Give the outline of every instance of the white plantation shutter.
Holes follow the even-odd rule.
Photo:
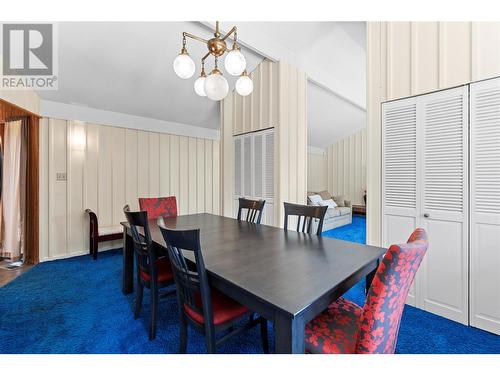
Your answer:
[[[423,123],[425,131],[424,163],[425,177],[425,210],[440,210],[460,212],[464,212],[464,205],[465,149],[465,139],[464,114],[466,110],[464,100],[464,92],[462,88],[455,90],[451,90],[441,93],[444,97],[435,99],[430,97],[423,104]]]
[[[253,180],[254,190],[253,195],[256,197],[262,197],[263,183],[264,178],[263,173],[263,135],[255,135],[254,138],[254,182]]]
[[[264,157],[265,162],[264,167],[265,171],[264,176],[264,185],[265,191],[264,198],[269,199],[274,199],[274,132],[268,132],[265,136],[265,153]]]
[[[274,129],[267,129],[267,130],[241,135],[234,137],[235,156],[234,191],[234,212],[237,213],[238,203],[238,198],[243,197],[254,199],[265,199],[266,201],[262,223],[269,224],[273,224],[274,170]]]
[[[243,195],[250,198],[253,194],[252,193],[252,135],[249,136],[245,136],[243,142],[244,142],[243,153],[244,164],[243,169]]]
[[[500,79],[496,79],[470,84],[470,177],[471,199],[470,226],[470,273],[470,324],[474,326],[500,335],[500,278],[499,274],[500,266]]]
[[[242,145],[241,138],[235,138],[234,141],[235,157],[235,161],[234,165],[235,169],[234,178],[235,178],[234,193],[235,195],[239,196],[243,193],[241,188],[242,184],[241,180],[242,176]]]
[[[416,167],[417,163],[416,144],[416,104],[414,100],[408,100],[401,103],[397,102],[388,103],[384,108],[383,116],[384,120],[383,124],[384,128],[383,138],[384,148],[384,166],[383,170],[384,176],[384,201],[386,207],[397,207],[402,208],[415,209],[416,205]]]

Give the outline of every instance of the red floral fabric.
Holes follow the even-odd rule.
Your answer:
[[[308,324],[306,328],[306,348],[309,353],[394,353],[403,309],[411,284],[428,247],[427,235],[423,229],[417,228],[412,234],[406,244],[392,245],[386,253],[378,268],[368,293],[364,308],[356,310],[352,303],[342,299],[331,304],[328,309]],[[354,322],[355,317],[359,318]]]
[[[363,311],[361,307],[354,303],[341,297],[330,305],[327,310],[322,313],[305,326],[305,344],[306,352],[316,354],[330,354],[334,353],[341,354],[353,353],[356,347],[357,332],[359,331],[360,319]]]
[[[159,217],[177,217],[177,211],[176,196],[170,196],[168,197],[146,198],[139,198],[139,206],[142,211],[147,211],[149,219],[155,219]]]

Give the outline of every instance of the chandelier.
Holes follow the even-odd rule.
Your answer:
[[[237,29],[235,25],[226,35],[222,36],[219,30],[219,23],[217,20],[214,38],[207,40],[186,32],[182,33],[182,48],[180,54],[174,59],[173,66],[176,75],[183,79],[190,79],[194,74],[196,69],[195,64],[188,52],[186,46],[186,38],[188,37],[206,44],[208,52],[201,60],[201,70],[200,75],[194,83],[194,90],[199,96],[206,97],[212,100],[217,101],[224,99],[227,95],[229,91],[229,86],[226,79],[218,68],[218,59],[227,52],[224,63],[225,70],[231,75],[239,77],[235,85],[237,93],[243,96],[249,95],[253,90],[253,83],[246,70],[246,60],[239,47],[237,41]],[[204,69],[205,61],[209,56],[213,56],[215,61],[215,67],[207,77]],[[232,47],[229,51],[226,44],[226,39],[233,34],[233,43]]]

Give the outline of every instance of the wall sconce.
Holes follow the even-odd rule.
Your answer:
[[[78,151],[85,151],[86,149],[86,134],[84,126],[84,124],[81,124],[81,125],[73,127],[72,136],[71,143],[72,141],[72,146],[73,150]]]

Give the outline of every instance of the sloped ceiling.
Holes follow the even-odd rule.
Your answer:
[[[181,46],[181,33],[185,31],[208,38],[212,34],[210,22],[64,22],[58,24],[59,91],[39,91],[41,99],[64,103],[214,129],[219,129],[219,104],[197,96],[192,87],[197,75],[188,80],[179,79],[172,70],[172,63]],[[308,93],[308,142],[310,146],[323,148],[336,141],[357,131],[365,125],[364,111],[366,90],[365,22],[221,22],[222,29],[227,29],[234,24],[238,25],[239,35],[248,64],[250,72],[266,57],[276,60],[285,60],[307,73],[309,78]],[[206,47],[202,44],[188,39],[188,49],[199,70],[201,57],[205,54]],[[226,75],[232,89],[237,78]],[[213,59],[206,64],[209,71],[213,66]]]

